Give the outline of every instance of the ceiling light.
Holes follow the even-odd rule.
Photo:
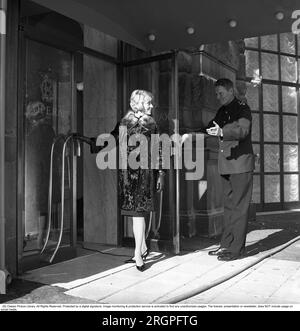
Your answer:
[[[188,27],[186,31],[187,31],[187,33],[191,35],[195,33],[195,29],[192,27]]]
[[[148,40],[153,42],[154,40],[155,42],[156,36],[152,33],[148,35]]]
[[[237,25],[237,21],[232,19],[232,21],[231,19],[228,23],[231,28],[235,28]]]
[[[284,13],[282,12],[277,12],[275,15],[276,19],[280,21],[284,19]]]

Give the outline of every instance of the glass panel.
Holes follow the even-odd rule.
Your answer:
[[[259,114],[257,113],[252,113],[252,141],[260,141],[260,127]]]
[[[246,62],[246,76],[249,77],[253,77],[254,75],[259,69],[258,53],[259,52],[246,50],[245,52]]]
[[[298,142],[298,120],[297,116],[285,116],[287,115],[283,116],[283,141],[286,142]]]
[[[295,87],[291,87],[283,86],[282,89],[282,108],[283,112],[297,113],[297,91]]]
[[[297,172],[298,170],[298,146],[294,145],[284,145],[284,171],[287,172]]]
[[[279,76],[278,57],[278,56],[273,54],[263,53],[262,54],[262,73],[263,79],[279,80]]]
[[[260,180],[260,176],[258,175],[254,175],[253,180],[253,185],[252,198],[252,202],[257,203],[261,203],[261,197]]]
[[[278,42],[277,35],[269,35],[265,36],[262,36],[261,39],[261,49],[267,50],[278,51]]]
[[[50,158],[51,147],[54,137],[58,134],[66,134],[70,132],[71,128],[72,100],[72,59],[69,53],[32,41],[27,41],[25,87],[25,103],[24,107],[25,125],[25,156],[24,191],[25,195],[24,208],[24,252],[39,250],[43,247],[45,238],[48,215],[48,198]],[[62,176],[61,158],[62,144],[59,144],[54,152],[53,171],[53,202],[52,213],[53,221],[50,236],[49,247],[57,243],[60,224],[60,213],[61,205],[60,188]],[[62,244],[68,244],[70,240],[71,204],[72,190],[71,186],[70,173],[72,159],[66,158],[64,229],[62,240]]]
[[[252,38],[248,38],[244,39],[246,47],[258,48],[258,37],[254,37]]]
[[[294,84],[297,80],[297,63],[295,58],[285,56],[281,56],[281,76],[282,81],[293,82]]]
[[[264,171],[267,172],[279,172],[280,170],[280,166],[279,162],[280,160],[280,156],[279,145],[264,145]]]
[[[259,110],[259,89],[258,87],[254,87],[252,84],[248,83],[246,85],[246,95],[247,103],[249,106],[251,110]]]
[[[264,84],[263,87],[263,110],[266,111],[278,112],[278,86],[274,85]]]
[[[255,172],[260,172],[260,159],[261,155],[260,150],[260,145],[258,144],[253,144],[253,149],[255,156]]]
[[[267,142],[278,142],[279,140],[279,116],[276,115],[264,114],[264,141]]]
[[[284,175],[284,200],[285,202],[289,202],[298,201],[299,199],[299,176],[295,174],[291,175]]]
[[[280,48],[281,52],[289,53],[291,54],[295,54],[296,49],[295,46],[295,35],[292,33],[282,33],[284,34],[280,34]]]
[[[271,203],[280,202],[280,176],[278,175],[265,175],[264,177],[265,201],[267,203]]]

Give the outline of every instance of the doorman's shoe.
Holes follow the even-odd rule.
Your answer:
[[[221,248],[221,247],[216,250],[213,250],[208,252],[208,255],[213,256],[220,256],[226,253],[227,252],[228,252],[226,248]]]
[[[243,258],[243,255],[241,254],[234,254],[230,252],[228,252],[218,256],[218,260],[223,261],[232,261]]]

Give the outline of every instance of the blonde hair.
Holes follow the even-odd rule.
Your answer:
[[[130,105],[133,111],[135,112],[144,110],[142,103],[144,102],[144,100],[148,98],[152,100],[154,99],[154,97],[152,93],[144,90],[134,90],[131,95],[130,100]]]

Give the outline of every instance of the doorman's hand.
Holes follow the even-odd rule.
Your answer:
[[[207,132],[209,135],[216,136],[223,136],[223,131],[218,124],[215,121],[213,122],[215,126],[208,129],[207,128]]]

